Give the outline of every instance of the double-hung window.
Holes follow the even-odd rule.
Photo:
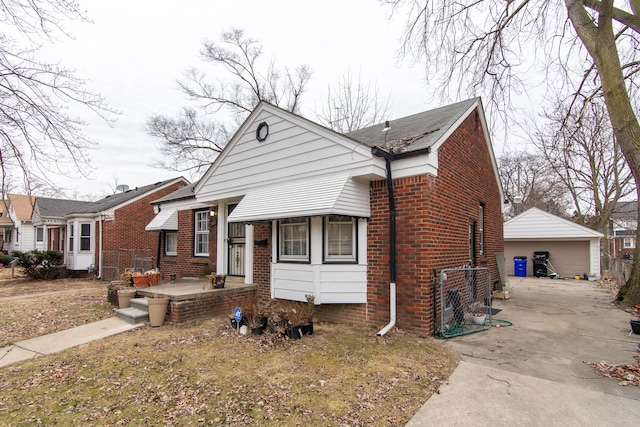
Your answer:
[[[195,214],[194,252],[194,256],[208,256],[209,230],[209,217],[210,215],[208,210],[204,211],[196,211]]]
[[[80,251],[91,251],[91,223],[80,223]]]
[[[309,262],[309,220],[306,218],[292,218],[279,221],[279,260],[286,261],[290,261]]]
[[[74,252],[75,251],[74,242],[74,226],[72,222],[68,228],[69,230],[69,250],[70,252]]]
[[[43,243],[44,241],[44,227],[36,227],[36,242],[39,243]]]
[[[481,202],[479,209],[479,219],[478,223],[479,227],[479,248],[480,256],[485,256],[485,226],[484,222],[485,212],[485,205]]]
[[[346,216],[329,216],[325,218],[324,235],[324,253],[326,262],[356,262],[357,233],[356,232],[356,222],[355,218]]]
[[[627,249],[635,248],[635,239],[632,237],[625,237],[624,240],[623,246],[626,250]]]
[[[170,256],[176,256],[177,254],[177,232],[166,232],[165,237],[165,255]]]

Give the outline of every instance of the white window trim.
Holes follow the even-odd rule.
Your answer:
[[[203,210],[201,211],[196,211],[194,214],[194,256],[198,257],[198,256],[202,257],[209,256],[209,217],[210,215],[208,210]],[[198,236],[205,236],[205,240],[207,243],[207,252],[198,252]],[[205,230],[199,230],[199,224],[204,224]],[[199,217],[204,216],[204,219]]]
[[[75,224],[71,223],[68,228],[69,228],[68,239],[68,249],[69,253],[74,253],[75,251],[74,241],[75,236],[75,232],[74,230]]]
[[[81,222],[78,224],[80,233],[78,242],[79,243],[78,250],[80,252],[84,252],[86,253],[91,252],[92,245],[93,241],[93,236],[92,223],[88,222]],[[89,248],[87,249],[82,249],[82,243],[84,238],[85,241],[88,237],[89,243]],[[83,225],[88,225],[89,229],[89,235],[83,235],[82,232]]]
[[[278,261],[287,262],[310,262],[310,223],[308,218],[293,218],[288,220],[291,221],[300,220],[296,222],[283,223],[283,221],[278,221]],[[284,241],[283,236],[283,229],[287,227],[299,226],[304,224],[306,228],[306,255],[287,255],[283,254],[283,245]]]
[[[173,231],[167,231],[165,234],[165,255],[170,256],[177,256],[177,240],[178,242],[177,232]],[[168,248],[168,241],[169,235],[175,236],[175,243],[174,241],[176,251],[169,251]]]
[[[44,227],[40,226],[37,226],[35,232],[35,237],[36,243],[44,243],[45,241],[45,231]],[[38,232],[41,231],[41,237],[42,238],[38,239]]]
[[[329,223],[332,218],[336,218],[338,216],[326,216],[324,219],[324,231],[323,236],[324,244],[324,263],[357,263],[357,251],[358,247],[357,236],[357,220],[351,216],[349,221],[335,221],[341,223],[351,223],[351,255],[329,255]]]
[[[623,248],[627,249],[634,248],[635,248],[635,238],[631,237],[625,237],[623,240]]]
[[[479,233],[479,256],[485,256],[485,231],[484,229],[485,205],[481,203],[479,209],[479,219],[478,223]]]

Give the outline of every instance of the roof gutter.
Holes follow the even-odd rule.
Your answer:
[[[378,332],[376,336],[383,336],[395,326],[396,320],[396,213],[392,174],[391,167],[391,161],[395,158],[392,154],[375,147],[372,150],[372,154],[385,159],[387,188],[388,193],[389,213],[390,245],[390,266],[389,264],[390,278],[389,290],[390,298],[390,322]]]

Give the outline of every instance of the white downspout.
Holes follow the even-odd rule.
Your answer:
[[[390,322],[377,333],[377,336],[384,336],[388,332],[395,326],[396,320],[396,283],[391,281],[390,286]]]
[[[98,221],[99,219],[99,231],[100,235],[99,240],[98,257],[99,267],[98,274],[98,278],[102,278],[103,268],[103,257],[102,259],[103,251],[103,232],[102,221],[103,215],[99,213]]]

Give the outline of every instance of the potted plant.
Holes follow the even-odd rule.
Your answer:
[[[308,335],[313,335],[313,315],[315,307],[315,295],[310,295],[305,295],[306,301],[301,308],[304,321],[305,321],[302,326],[302,330],[303,334]]]
[[[125,272],[120,275],[120,281],[115,281],[111,282],[110,287],[116,290],[118,307],[121,309],[130,307],[130,300],[136,297],[136,290],[132,287],[131,282],[131,273]]]
[[[297,302],[290,302],[286,311],[286,317],[288,325],[288,334],[291,339],[300,339],[304,335],[303,330],[303,325],[305,324],[306,320],[304,312],[304,304]]]
[[[147,297],[148,308],[149,316],[149,320],[150,326],[154,327],[163,326],[167,312],[169,301],[169,297],[164,296],[160,296],[159,294],[154,292],[151,297]]]
[[[471,319],[473,324],[478,325],[484,325],[486,320],[487,308],[481,301],[477,301],[469,305],[469,311],[471,315]]]
[[[148,275],[138,272],[133,272],[132,275],[132,279],[135,287],[141,288],[148,287],[149,285],[149,280]]]

